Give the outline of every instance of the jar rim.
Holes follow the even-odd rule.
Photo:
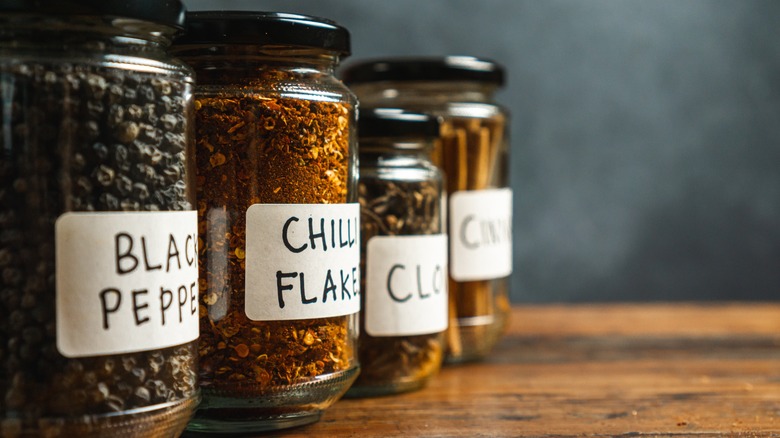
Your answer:
[[[445,56],[443,57],[405,57],[377,59],[359,62],[345,68],[341,74],[342,79],[349,84],[388,81],[470,81],[500,85],[504,85],[505,77],[504,67],[492,60],[470,56]]]
[[[181,0],[145,0],[121,1],[91,0],[5,0],[0,3],[0,14],[30,14],[34,15],[71,17],[82,16],[97,16],[140,20],[159,24],[179,30],[183,29],[186,9]]]
[[[358,119],[358,133],[360,137],[390,137],[394,138],[405,137],[438,137],[440,130],[440,117],[423,113],[412,112],[395,108],[371,108],[367,109],[360,109]]]
[[[344,27],[331,20],[313,16],[280,12],[232,11],[190,11],[186,15],[186,32],[175,41],[175,45],[194,45],[221,44],[271,46],[289,46],[321,49],[331,51],[343,56],[348,56],[351,52],[349,31]]]

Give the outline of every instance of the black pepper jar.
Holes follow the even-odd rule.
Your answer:
[[[374,396],[398,393],[420,389],[439,371],[444,355],[444,334],[448,324],[447,277],[447,238],[445,229],[444,182],[443,172],[430,161],[434,143],[439,134],[439,118],[429,115],[388,108],[361,110],[358,124],[360,159],[359,197],[361,209],[361,254],[362,288],[361,327],[358,349],[362,372],[348,392],[349,396]]]
[[[440,137],[433,153],[433,162],[442,168],[447,178],[450,282],[449,286],[450,314],[445,361],[457,363],[485,357],[501,337],[509,316],[509,280],[512,268],[512,193],[508,178],[509,148],[508,137],[509,113],[495,101],[495,93],[504,85],[504,68],[496,62],[467,56],[377,59],[353,64],[342,72],[344,80],[358,96],[362,108],[379,107],[395,107],[438,115],[443,118]]]
[[[214,433],[251,433],[314,423],[348,388],[359,372],[356,348],[360,302],[359,206],[357,202],[356,98],[334,74],[335,67],[350,51],[349,31],[328,19],[276,12],[200,11],[188,14],[187,33],[175,43],[174,52],[194,68],[198,81],[195,92],[196,186],[199,221],[201,294],[200,383],[203,399],[187,431]]]
[[[0,245],[0,430],[2,437],[166,437],[181,434],[197,403],[197,216],[193,210],[194,192],[190,189],[192,149],[190,133],[192,70],[167,54],[173,35],[183,27],[184,7],[179,0],[120,2],[85,0],[2,1],[0,9]]]

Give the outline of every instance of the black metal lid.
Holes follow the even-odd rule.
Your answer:
[[[472,81],[504,85],[504,68],[496,62],[469,56],[445,56],[447,57],[423,58],[395,58],[379,59],[356,63],[344,69],[341,74],[343,80],[349,84],[385,81]]]
[[[333,51],[345,56],[351,54],[350,35],[347,29],[330,20],[311,16],[276,12],[220,11],[197,11],[187,13],[186,33],[175,42],[179,45],[203,44],[285,45],[323,49]]]
[[[184,28],[185,7],[181,0],[0,0],[0,13],[19,13],[62,16],[103,16],[136,19],[160,24],[180,29]]]
[[[395,108],[374,108],[370,109],[360,109],[358,120],[358,131],[359,137],[438,137],[440,128],[440,119],[436,116],[420,113],[411,112]]]

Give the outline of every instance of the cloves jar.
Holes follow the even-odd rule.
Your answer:
[[[358,124],[360,173],[359,196],[361,211],[361,245],[362,295],[361,327],[358,349],[362,372],[349,392],[349,396],[370,396],[390,394],[420,389],[439,371],[444,353],[444,333],[448,323],[447,280],[447,242],[443,204],[444,184],[442,171],[429,160],[439,131],[439,119],[434,116],[395,109],[380,108],[371,110],[361,110]]]
[[[450,56],[438,58],[396,58],[371,60],[353,64],[342,72],[342,77],[360,99],[361,108],[378,107],[397,107],[441,116],[443,120],[440,137],[433,153],[433,162],[442,168],[446,176],[448,197],[450,323],[447,333],[446,362],[461,362],[486,357],[502,334],[509,314],[508,288],[512,265],[512,192],[508,184],[508,112],[495,101],[494,94],[504,83],[504,69],[495,62],[464,56]]]
[[[322,412],[345,392],[359,372],[356,348],[360,302],[359,208],[356,187],[356,97],[332,74],[340,59],[350,53],[349,32],[330,20],[284,13],[203,11],[188,14],[187,34],[176,43],[175,52],[195,69],[198,80],[195,95],[197,198],[200,262],[200,382],[203,400],[188,430],[199,432],[226,432],[247,433],[289,427],[318,421]]]
[[[4,1],[0,6],[0,181],[0,309],[0,434],[4,437],[168,437],[182,433],[197,404],[197,217],[194,206],[192,147],[190,135],[193,71],[166,52],[175,34],[183,27],[184,7],[179,1],[100,2],[85,0]]]

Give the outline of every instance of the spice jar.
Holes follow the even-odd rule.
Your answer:
[[[348,394],[356,396],[382,395],[420,389],[440,369],[444,351],[444,332],[448,324],[447,281],[447,238],[444,232],[444,213],[442,209],[443,177],[441,170],[431,163],[430,154],[439,133],[439,119],[433,116],[393,109],[361,110],[358,124],[360,173],[359,198],[361,209],[361,245],[362,297],[361,328],[358,349],[362,372]]]
[[[447,333],[446,362],[459,362],[481,358],[488,354],[503,332],[509,314],[508,283],[512,268],[512,193],[508,185],[508,115],[505,109],[494,102],[494,94],[503,83],[505,70],[497,63],[470,57],[453,56],[440,58],[401,58],[373,60],[352,65],[343,72],[343,78],[357,95],[363,108],[388,106],[426,112],[443,117],[440,139],[433,153],[433,162],[443,169],[447,179],[448,200],[450,321]]]
[[[176,44],[176,52],[195,69],[198,79],[195,97],[201,303],[200,381],[203,400],[189,431],[254,432],[311,423],[348,389],[359,370],[356,356],[357,316],[360,307],[359,228],[356,177],[356,98],[333,74],[336,64],[350,51],[348,30],[328,20],[292,14],[206,11],[188,14],[188,33]]]
[[[182,432],[197,403],[196,368],[198,327],[197,306],[197,219],[190,183],[190,134],[192,71],[166,53],[173,36],[183,26],[184,8],[180,1],[97,2],[86,0],[41,0],[0,3],[0,109],[3,121],[0,138],[0,262],[2,286],[0,290],[0,435],[4,437],[168,437]]]

